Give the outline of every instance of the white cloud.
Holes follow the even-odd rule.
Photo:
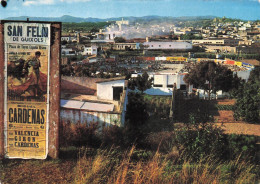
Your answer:
[[[53,0],[28,0],[24,1],[23,5],[27,6],[34,5],[40,5],[45,4],[46,5],[50,4],[54,4],[55,1]]]
[[[260,0],[252,0],[250,1],[255,1],[260,3]]]
[[[260,3],[260,0],[254,0],[252,1],[256,1]]]

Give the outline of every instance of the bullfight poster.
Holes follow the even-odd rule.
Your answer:
[[[50,44],[50,24],[17,22],[8,22],[4,24],[5,63],[5,135],[5,155],[7,158],[40,159],[46,159],[48,152],[48,140],[49,92],[49,78]]]

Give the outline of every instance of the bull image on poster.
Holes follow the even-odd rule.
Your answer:
[[[46,98],[47,86],[47,76],[46,71],[41,71],[45,68],[42,69],[41,58],[42,53],[45,54],[43,50],[39,51],[39,50],[35,51],[31,50],[31,52],[26,51],[29,57],[20,54],[24,52],[17,52],[13,58],[12,54],[12,50],[9,54],[9,60],[7,65],[8,81],[8,98],[11,99],[11,98],[23,100],[42,101]],[[17,46],[12,45],[13,48]]]
[[[7,158],[24,158],[28,159],[32,158],[41,159],[46,159],[48,152],[48,99],[49,89],[48,85],[50,48],[50,24],[27,23],[11,22],[4,25],[5,35],[4,33],[5,49],[5,70],[6,75],[5,88],[6,93],[5,102],[5,150]]]

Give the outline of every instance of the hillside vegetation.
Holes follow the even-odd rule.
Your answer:
[[[111,24],[111,22],[95,22],[97,23],[91,22],[84,22],[80,23],[62,23],[62,32],[67,32],[65,33],[72,32],[98,32],[100,28],[101,29]]]

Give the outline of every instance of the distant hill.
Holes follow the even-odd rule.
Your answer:
[[[57,17],[26,17],[28,16],[12,17],[7,18],[4,20],[27,20],[27,18],[32,21],[48,21],[67,22],[72,22],[76,23],[87,22],[98,22],[115,21],[123,19],[131,21],[156,21],[190,21],[194,20],[213,19],[217,17],[211,16],[201,16],[175,17],[155,16],[155,15],[139,17],[135,17],[131,16],[127,17],[107,18],[106,19],[94,18],[91,17],[87,18],[75,17],[68,15],[63,15],[65,16]]]
[[[67,15],[63,15],[65,16],[57,17],[29,17],[25,16],[15,17],[9,17],[4,20],[25,20],[23,21],[27,20],[28,17],[30,19],[28,20],[35,21],[48,21],[65,22],[73,22],[77,23],[84,22],[101,22],[105,20],[94,18],[85,18],[75,17]]]

